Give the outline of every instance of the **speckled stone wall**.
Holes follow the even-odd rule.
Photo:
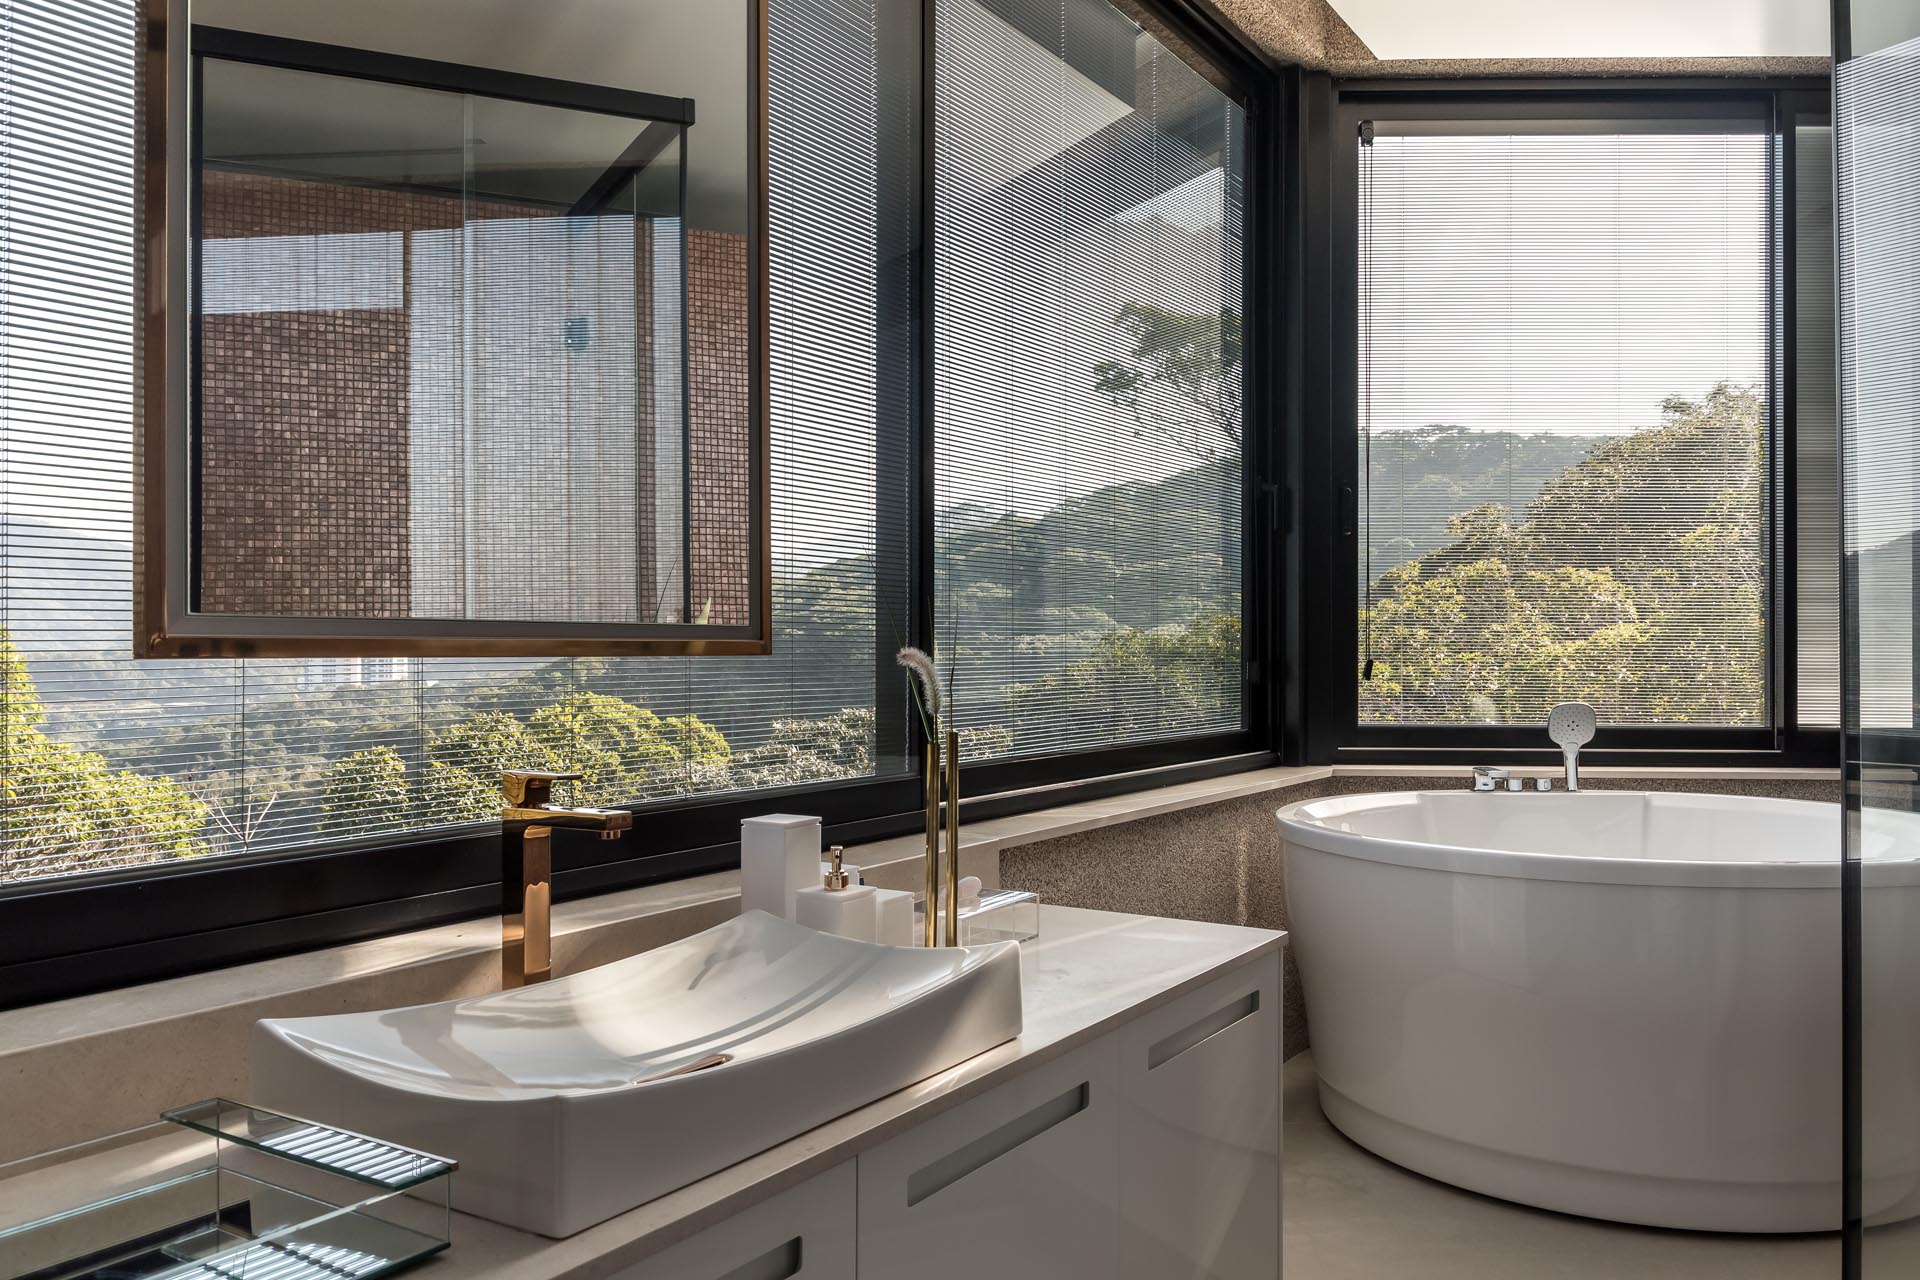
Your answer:
[[[1791,76],[1819,76],[1829,74],[1832,60],[1822,57],[1571,58],[1433,59],[1378,59],[1370,56],[1330,58],[1324,67],[1336,76],[1375,78],[1552,78],[1680,77],[1703,78]]]
[[[1277,60],[1317,68],[1326,67],[1332,60],[1371,58],[1371,53],[1326,0],[1214,0],[1214,7],[1223,19],[1257,43],[1261,49]]]
[[[1281,847],[1273,814],[1282,804],[1333,795],[1461,787],[1459,777],[1338,777],[1002,850],[1001,883],[1039,892],[1046,901],[1073,906],[1276,929],[1288,928]],[[1587,777],[1582,783],[1589,789],[1684,790],[1838,802],[1839,782],[1684,778],[1643,779]],[[1285,958],[1284,992],[1285,1054],[1290,1057],[1309,1046],[1308,1018],[1291,952]]]

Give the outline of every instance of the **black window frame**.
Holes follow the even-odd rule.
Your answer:
[[[1831,102],[1825,76],[1731,80],[1334,80],[1320,76],[1305,87],[1307,193],[1296,210],[1308,238],[1324,250],[1307,254],[1300,291],[1301,367],[1319,371],[1300,398],[1294,482],[1302,496],[1297,554],[1299,690],[1293,717],[1301,762],[1375,764],[1545,763],[1559,759],[1541,727],[1362,724],[1358,715],[1358,541],[1353,503],[1360,486],[1358,436],[1358,132],[1366,119],[1537,119],[1573,116],[1727,118],[1730,110],[1764,123],[1771,139],[1768,368],[1770,477],[1767,497],[1770,594],[1767,623],[1769,724],[1754,727],[1658,726],[1607,728],[1584,753],[1601,765],[1838,767],[1838,727],[1800,725],[1794,713],[1797,686],[1794,467],[1794,326],[1792,182],[1794,124]]]
[[[295,851],[140,866],[0,887],[0,1008],[21,1006],[493,914],[500,904],[497,830],[479,824],[411,839],[329,843]],[[1281,511],[1277,469],[1285,328],[1277,298],[1285,239],[1282,197],[1293,181],[1280,167],[1294,123],[1296,74],[1284,72],[1195,0],[1128,1],[1122,10],[1139,10],[1204,61],[1247,116],[1244,334],[1242,726],[1238,731],[967,765],[961,784],[970,821],[1276,763],[1269,709],[1276,703],[1279,550],[1269,534]],[[933,0],[916,4],[882,5],[881,56],[899,62],[895,98],[912,104],[913,127],[883,129],[882,200],[893,205],[888,225],[914,228],[904,242],[881,241],[881,252],[907,264],[904,287],[882,286],[881,317],[909,329],[897,367],[884,373],[881,412],[907,425],[902,439],[881,432],[881,519],[910,531],[894,557],[876,566],[880,616],[903,620],[907,642],[927,647],[935,636],[931,257]],[[875,656],[877,731],[877,776],[822,784],[691,797],[636,806],[633,829],[623,841],[555,840],[554,890],[562,901],[736,868],[740,819],[776,810],[819,812],[829,839],[848,844],[914,832],[923,821],[917,750],[902,673],[892,663],[900,635],[881,624]],[[1019,6],[993,6],[1012,21]]]

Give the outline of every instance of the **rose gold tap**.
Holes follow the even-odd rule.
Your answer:
[[[502,774],[502,986],[509,989],[551,977],[551,837],[554,827],[594,831],[603,839],[616,839],[632,826],[632,813],[621,809],[567,808],[550,803],[553,782],[580,780],[581,774],[510,770]]]

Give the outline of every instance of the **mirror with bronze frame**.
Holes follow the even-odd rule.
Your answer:
[[[135,656],[750,654],[770,649],[764,0],[149,0],[140,199],[144,253]]]

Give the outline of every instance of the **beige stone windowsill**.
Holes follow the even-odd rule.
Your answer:
[[[152,1121],[160,1109],[212,1095],[247,1096],[247,1040],[256,1019],[393,1007],[482,993],[497,987],[497,922],[484,918],[288,956],[0,1013],[0,1093],[32,1104],[8,1108],[8,1123],[0,1126],[0,1162]],[[963,871],[997,886],[1003,850],[1335,778],[1468,777],[1470,765],[1454,766],[1325,766],[1261,769],[1154,788],[1147,772],[1138,791],[965,824],[962,833]],[[728,871],[565,903],[554,909],[554,955],[557,974],[592,967],[695,933],[738,912],[739,874]],[[920,884],[922,839],[917,834],[855,846],[848,854],[876,885],[913,889]],[[1760,781],[1821,781],[1837,778],[1836,771],[1797,769],[1593,769],[1588,777],[1738,778]]]

